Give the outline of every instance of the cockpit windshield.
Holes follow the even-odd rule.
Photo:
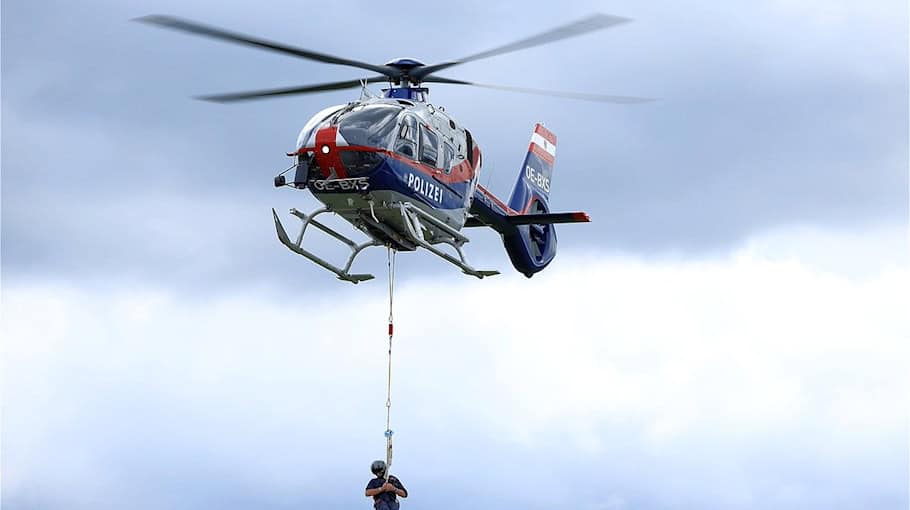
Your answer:
[[[397,125],[396,120],[401,109],[400,107],[388,105],[368,105],[342,115],[338,124],[341,135],[351,145],[357,145],[382,148],[388,148],[391,143],[391,139]]]
[[[310,119],[300,132],[298,136],[296,147],[298,149],[308,146],[314,145],[314,138],[316,127],[326,120],[332,115],[344,108],[344,105],[338,105],[329,107],[319,112]]]

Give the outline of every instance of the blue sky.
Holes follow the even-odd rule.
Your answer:
[[[507,197],[535,122],[543,121],[560,139],[551,200],[556,209],[589,211],[591,225],[559,227],[560,253],[549,269],[529,280],[513,272],[495,234],[476,231],[467,253],[478,266],[500,268],[503,276],[475,282],[424,253],[400,255],[395,386],[396,471],[412,491],[407,508],[456,507],[627,509],[632,508],[907,508],[906,361],[908,161],[908,14],[905,2],[772,1],[762,4],[578,2],[555,9],[551,4],[424,3],[419,11],[377,10],[374,3],[234,5],[96,1],[4,3],[2,13],[2,121],[3,503],[13,508],[369,507],[362,495],[370,461],[384,454],[384,283],[347,286],[287,251],[276,241],[268,208],[315,207],[312,197],[270,186],[303,124],[316,110],[357,96],[351,91],[226,106],[193,101],[192,95],[357,78],[360,71],[296,60],[128,22],[150,13],[172,14],[333,54],[379,63],[403,54],[434,62],[467,55],[600,11],[636,20],[606,31],[454,68],[445,75],[479,82],[660,98],[643,105],[605,105],[450,86],[433,86],[430,98],[469,127],[483,148],[488,187]],[[383,253],[360,260],[360,269],[383,274]]]

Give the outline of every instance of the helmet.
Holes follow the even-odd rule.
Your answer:
[[[380,477],[384,477],[387,470],[387,465],[385,461],[377,460],[371,463],[371,472],[375,475]]]

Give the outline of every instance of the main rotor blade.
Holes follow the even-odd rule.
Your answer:
[[[389,79],[385,76],[376,76],[360,80],[353,80],[295,87],[268,89],[253,91],[223,94],[200,96],[195,97],[198,99],[212,102],[225,103],[253,100],[289,95],[313,93],[357,87],[364,81],[368,83],[384,82]]]
[[[506,45],[501,46],[452,61],[423,67],[414,70],[411,75],[420,79],[434,72],[465,63],[506,53],[554,42],[564,39],[603,29],[630,21],[632,19],[603,14],[595,14],[576,21]]]
[[[191,21],[171,16],[161,15],[149,15],[133,19],[136,21],[212,38],[224,41],[247,45],[287,54],[301,58],[325,63],[349,66],[372,71],[391,77],[396,77],[401,74],[399,70],[385,65],[375,65],[363,62],[343,58],[273,42],[201,24]]]
[[[652,98],[583,93],[527,88],[475,83],[462,80],[452,79],[432,75],[424,77],[423,82],[429,82],[473,86],[498,90],[531,94],[599,102],[626,104],[632,104],[650,102],[656,100]]]

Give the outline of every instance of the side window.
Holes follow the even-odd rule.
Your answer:
[[[452,172],[452,168],[456,165],[455,160],[455,151],[453,147],[447,143],[443,143],[443,162],[441,166],[447,174]]]
[[[437,165],[438,150],[438,139],[437,135],[422,125],[420,128],[421,135],[420,154],[420,161],[428,165],[435,166]]]
[[[412,159],[416,159],[418,140],[418,125],[416,119],[410,115],[405,115],[400,125],[398,136],[396,140],[394,150],[400,154]]]

